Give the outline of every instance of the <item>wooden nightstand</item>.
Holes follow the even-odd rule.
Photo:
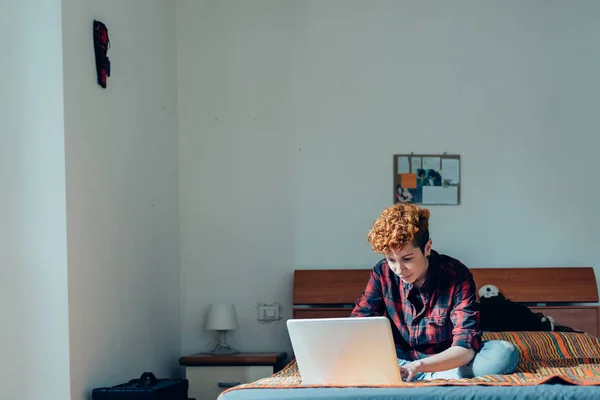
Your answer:
[[[215,400],[221,392],[230,387],[245,383],[249,383],[268,376],[283,368],[286,356],[286,352],[275,352],[273,353],[241,353],[230,355],[215,355],[207,353],[200,353],[184,356],[179,359],[179,364],[185,367],[185,375],[189,382],[189,397],[199,400]]]

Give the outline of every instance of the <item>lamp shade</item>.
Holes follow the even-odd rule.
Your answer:
[[[206,324],[206,329],[210,330],[225,331],[237,329],[238,324],[235,306],[232,304],[211,304],[208,310]]]

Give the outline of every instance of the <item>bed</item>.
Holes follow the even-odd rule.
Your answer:
[[[341,399],[361,400],[416,399],[442,398],[447,399],[499,399],[504,400],[521,398],[568,399],[600,399],[600,338],[598,292],[593,268],[557,268],[511,268],[471,269],[478,289],[488,283],[497,286],[504,295],[514,301],[525,304],[533,310],[553,317],[556,325],[572,328],[580,332],[483,332],[484,339],[500,339],[512,341],[520,352],[520,361],[516,374],[501,376],[490,376],[452,381],[404,382],[398,385],[381,387],[303,386],[293,357],[285,368],[269,377],[229,389],[222,393],[218,400],[293,400],[316,399],[328,400]],[[293,318],[324,318],[348,316],[355,301],[360,295],[369,277],[370,269],[334,270],[294,270],[293,291]]]

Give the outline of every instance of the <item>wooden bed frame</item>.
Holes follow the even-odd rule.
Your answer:
[[[578,329],[595,336],[600,335],[600,307],[596,306],[582,305],[586,303],[598,303],[599,299],[596,280],[593,268],[589,267],[566,268],[556,267],[552,268],[509,268],[471,269],[478,289],[483,285],[490,284],[497,286],[504,295],[513,301],[526,304],[533,310],[552,316],[556,324]],[[368,280],[371,269],[337,269],[335,270],[295,270],[293,286],[293,318],[312,318],[347,317],[351,312],[355,302],[360,296]]]

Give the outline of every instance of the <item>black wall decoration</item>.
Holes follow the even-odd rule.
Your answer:
[[[110,77],[111,69],[110,61],[107,55],[107,52],[110,47],[110,42],[108,34],[108,30],[104,23],[94,20],[93,25],[93,36],[94,44],[97,79],[98,83],[102,88],[106,88],[107,84],[107,77]]]

